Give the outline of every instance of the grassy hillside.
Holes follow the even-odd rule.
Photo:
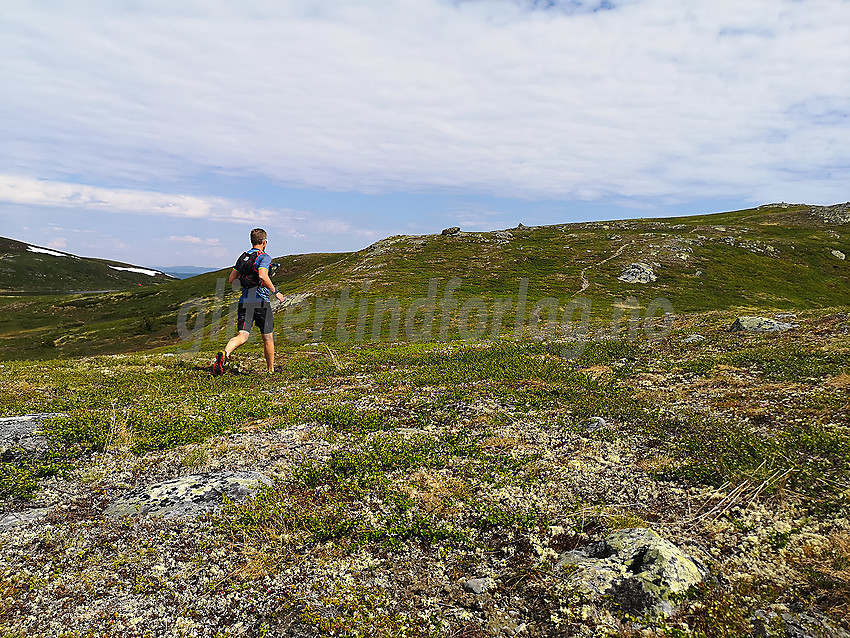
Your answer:
[[[484,336],[493,336],[494,300],[512,297],[501,323],[502,332],[512,332],[518,313],[524,326],[537,300],[554,299],[561,314],[572,299],[589,299],[592,319],[602,326],[610,325],[616,301],[633,296],[643,313],[655,298],[667,298],[676,314],[733,308],[745,312],[754,308],[781,310],[843,306],[850,303],[850,260],[838,258],[850,254],[850,206],[818,207],[781,204],[734,212],[667,219],[648,219],[515,228],[497,232],[391,237],[355,253],[282,256],[271,277],[284,293],[305,295],[304,313],[279,313],[278,330],[296,341],[337,341],[346,334],[338,329],[340,291],[347,288],[354,304],[342,323],[350,338],[356,341],[358,300],[365,300],[359,333],[368,341],[373,333],[376,300],[397,299],[401,310],[398,340],[406,338],[404,310],[428,294],[429,279],[437,279],[437,300],[441,299],[450,278],[462,280],[454,294],[459,306],[452,312],[447,338],[459,337],[458,311],[468,299],[481,298],[486,315]],[[142,290],[70,297],[0,298],[0,358],[17,358],[128,351],[177,343],[180,306],[197,298],[183,322],[191,328],[201,312],[208,336],[215,316],[225,321],[236,294],[216,287],[226,270]],[[626,283],[618,278],[635,261],[651,266],[657,279],[649,283]],[[317,299],[337,301],[326,313],[323,328],[315,319]],[[387,314],[378,330],[382,339],[396,340]],[[529,279],[525,309],[518,309],[520,280]],[[480,314],[480,305],[469,302],[466,315],[473,327]],[[298,322],[292,330],[282,332],[285,323]],[[224,337],[216,332],[211,347]],[[416,318],[418,330],[424,317],[421,312]],[[439,338],[436,326],[431,338]]]
[[[32,293],[65,293],[73,291],[106,290],[117,290],[172,281],[173,277],[160,272],[145,268],[140,269],[154,274],[126,269],[139,269],[140,267],[118,261],[79,257],[59,250],[36,246],[15,240],[0,237],[0,294],[5,292]]]
[[[274,635],[397,638],[530,636],[718,637],[803,635],[791,624],[805,618],[819,624],[806,635],[827,635],[824,622],[850,631],[850,402],[850,282],[847,263],[850,207],[776,206],[698,217],[562,225],[484,233],[387,238],[359,252],[281,257],[271,276],[292,302],[279,313],[276,373],[267,376],[258,339],[237,350],[222,376],[211,377],[212,354],[233,330],[222,330],[237,293],[224,290],[225,271],[107,295],[0,296],[0,418],[46,412],[63,414],[38,426],[44,448],[9,447],[0,454],[0,516],[27,516],[30,522],[0,527],[0,636]],[[650,528],[708,567],[710,577],[672,599],[677,609],[667,619],[638,612],[641,594],[626,587],[598,598],[581,589],[555,562],[570,549],[592,546],[616,529]],[[501,334],[513,336],[516,316],[524,326],[536,301],[562,311],[577,297],[590,299],[593,336],[607,336],[616,300],[631,296],[644,312],[654,297],[668,297],[676,316],[664,338],[592,339],[577,356],[564,357],[565,344],[537,338],[526,324],[520,339],[460,343],[463,309],[492,318],[511,296]],[[235,471],[260,472],[274,481],[252,498],[195,519],[103,515],[109,503],[127,491],[184,475]],[[401,309],[412,308],[437,278],[437,302],[454,277],[457,305],[439,343],[440,310],[435,313],[431,343],[412,343],[402,324],[397,344],[388,321],[377,326],[381,343],[371,343],[373,308],[394,297]],[[729,332],[736,315],[785,313],[793,328],[774,333]],[[635,261],[652,266],[655,281],[629,284],[617,278]],[[194,328],[194,351],[179,339],[179,327]],[[519,282],[527,278],[527,304],[517,310]],[[483,577],[489,584],[480,595],[466,585]],[[409,328],[424,330],[422,311]]]

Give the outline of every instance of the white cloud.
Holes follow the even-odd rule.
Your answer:
[[[66,247],[67,243],[67,238],[55,238],[47,243],[47,247],[53,248],[62,249]]]
[[[845,0],[768,0],[556,2],[550,10],[531,0],[391,0],[338,3],[301,0],[285,3],[255,0],[241,3],[149,3],[132,12],[116,10],[111,3],[7,3],[0,32],[7,54],[0,74],[5,114],[0,123],[0,171],[66,180],[69,174],[112,183],[184,178],[211,172],[255,176],[302,187],[369,192],[429,190],[470,191],[517,197],[671,197],[682,200],[721,195],[830,201],[845,199],[850,169],[850,3]],[[36,195],[64,204],[246,222],[225,202],[209,198],[140,195],[140,191],[64,189],[45,194],[43,187]]]
[[[297,228],[334,234],[370,235],[374,232],[367,229],[356,229],[346,222],[333,218],[326,218],[309,212],[286,209],[268,209],[249,207],[243,203],[222,198],[194,196],[128,189],[113,189],[73,183],[32,179],[13,175],[0,175],[0,203],[77,209],[113,213],[127,213],[254,225],[261,224],[283,229],[290,234]],[[171,235],[168,241],[182,241],[193,244],[220,245],[219,239],[204,239],[191,235],[181,236]]]
[[[203,198],[194,196],[128,189],[113,189],[73,183],[39,180],[13,175],[0,175],[0,201],[9,203],[100,210],[112,212],[137,213],[199,219],[208,219],[217,221],[242,222],[258,219],[262,221],[270,217],[267,211],[251,211],[235,208],[233,203],[221,198]]]
[[[220,240],[217,238],[211,238],[203,239],[199,237],[189,235],[181,236],[175,236],[173,235],[168,237],[168,241],[174,242],[200,245],[217,246],[221,244]]]

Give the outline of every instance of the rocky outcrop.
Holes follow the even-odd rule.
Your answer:
[[[456,235],[461,232],[460,231],[460,227],[452,227],[441,230],[441,235],[447,236]]]
[[[813,218],[826,223],[840,225],[850,223],[850,202],[833,205],[832,206],[814,207],[808,212]]]
[[[129,515],[146,515],[167,518],[188,518],[215,511],[221,507],[225,496],[235,502],[240,502],[251,496],[263,485],[271,485],[271,480],[262,473],[244,472],[230,472],[198,474],[172,479],[152,485],[138,488],[126,493],[111,503],[104,513],[108,516],[117,517]]]
[[[40,425],[51,418],[68,417],[64,414],[54,413],[40,413],[34,414],[0,418],[0,460],[8,462],[18,459],[22,456],[39,456],[48,449],[48,438],[39,432]]]
[[[754,332],[770,332],[787,330],[798,327],[799,324],[784,322],[768,318],[753,316],[743,316],[737,318],[735,322],[727,329],[731,332],[749,331]]]
[[[569,578],[578,589],[593,598],[610,595],[623,611],[639,614],[671,615],[675,610],[670,598],[672,594],[682,592],[704,580],[709,572],[703,565],[650,529],[644,528],[620,529],[610,534],[602,541],[565,553],[557,564],[556,569],[577,568]]]
[[[651,265],[640,262],[630,264],[630,266],[617,278],[621,281],[628,283],[650,283],[656,281],[657,277],[654,272]]]

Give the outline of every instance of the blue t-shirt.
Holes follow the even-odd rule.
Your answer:
[[[255,288],[247,288],[243,286],[240,302],[249,301],[255,301],[259,300],[270,301],[270,289],[262,285]],[[270,269],[272,261],[271,257],[266,253],[260,254],[255,263],[256,269],[263,268]],[[248,253],[253,254],[260,251],[252,248]]]

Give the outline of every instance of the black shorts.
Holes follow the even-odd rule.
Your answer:
[[[260,330],[262,334],[272,334],[274,327],[274,315],[269,301],[261,300],[259,301],[252,301],[240,302],[238,306],[238,330],[250,332],[253,325],[256,325]]]

